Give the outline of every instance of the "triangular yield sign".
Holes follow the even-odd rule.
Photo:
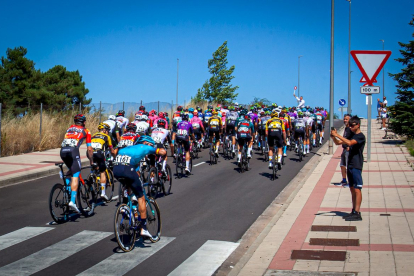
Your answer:
[[[374,81],[375,83],[376,78],[390,56],[392,51],[368,51],[354,50],[350,52],[361,72],[365,80],[367,85],[372,86]]]
[[[362,76],[359,82],[364,83],[366,83],[367,82],[363,76]],[[371,82],[376,83],[377,83],[377,79],[376,78]]]

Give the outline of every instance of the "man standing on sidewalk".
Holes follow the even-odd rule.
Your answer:
[[[300,96],[300,98],[295,95],[295,93],[293,94],[296,99],[297,99],[298,103],[297,109],[301,109],[305,107],[305,99],[304,101],[303,96]]]
[[[347,168],[349,153],[349,146],[337,139],[333,139],[334,143],[337,145],[342,145],[343,151],[341,155],[341,159],[340,166],[342,175],[342,179],[341,183],[344,188],[348,188],[349,186],[346,179],[347,179]],[[351,117],[351,115],[349,114],[345,114],[343,120],[344,120],[345,128],[344,132],[343,137],[349,140],[352,138],[353,134],[349,126],[349,121]]]
[[[350,190],[352,195],[352,199],[353,207],[352,211],[349,215],[345,216],[345,221],[358,221],[362,220],[360,209],[361,204],[362,200],[362,194],[361,190],[363,185],[362,175],[363,161],[363,151],[365,146],[366,140],[365,135],[361,132],[360,127],[360,120],[356,115],[349,120],[349,126],[353,134],[352,138],[350,140],[343,137],[339,135],[335,129],[331,130],[331,136],[333,140],[339,139],[339,144],[344,144],[350,147],[349,152],[347,172],[348,179]]]

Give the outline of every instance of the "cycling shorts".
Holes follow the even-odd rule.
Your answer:
[[[105,172],[106,168],[105,157],[104,153],[102,151],[98,151],[93,153],[93,162],[97,164],[99,168],[99,172]]]
[[[296,129],[294,133],[294,137],[296,141],[299,137],[302,137],[303,141],[305,138],[305,130],[301,128],[297,129]]]
[[[215,137],[216,141],[217,142],[220,138],[220,131],[218,130],[209,130],[209,137],[211,138]]]
[[[197,133],[194,133],[194,135],[197,141],[201,139],[201,132]]]
[[[258,128],[258,134],[261,136],[265,135],[265,129],[263,128]]]
[[[317,127],[321,132],[323,128],[322,124],[317,124]]]
[[[237,135],[237,139],[239,146],[242,148],[243,147],[245,143],[250,143],[252,139],[252,138],[249,134],[245,136],[240,136],[240,134]]]
[[[235,126],[233,125],[227,125],[226,128],[226,134],[233,136],[235,136]]]
[[[283,141],[282,134],[279,132],[270,132],[268,136],[268,141],[269,147],[274,147],[276,145],[277,148],[282,148],[283,146]]]
[[[177,140],[177,144],[182,144],[184,148],[184,149],[186,152],[189,151],[190,147],[190,143],[188,139],[184,139],[180,137],[178,137]]]
[[[74,177],[78,177],[80,172],[81,172],[81,162],[80,157],[79,148],[71,147],[63,147],[60,152],[60,156],[62,160],[69,169],[71,173]]]
[[[134,168],[132,166],[128,166],[122,165],[118,164],[120,165],[115,165],[113,169],[114,177],[123,184],[130,188],[137,198],[140,198],[144,196],[144,193],[142,184],[138,175]],[[122,178],[121,180],[119,179]]]

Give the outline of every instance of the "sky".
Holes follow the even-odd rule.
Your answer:
[[[35,62],[36,69],[46,71],[56,65],[64,65],[69,71],[78,70],[82,76],[93,102],[130,102],[175,101],[177,85],[177,59],[179,59],[178,82],[179,103],[188,102],[210,76],[207,64],[213,53],[224,41],[228,42],[228,66],[235,65],[233,84],[239,86],[237,103],[250,103],[254,97],[265,98],[280,105],[292,106],[298,104],[293,96],[294,86],[298,86],[298,59],[300,55],[300,93],[308,105],[329,107],[330,72],[331,0],[306,1],[302,0],[292,1],[137,1],[41,1],[3,1],[0,21],[0,56],[5,56],[7,48],[22,46],[28,49],[27,57]],[[385,95],[391,105],[395,100],[396,82],[387,76],[388,72],[397,74],[403,66],[393,59],[400,57],[398,42],[407,42],[413,39],[414,28],[408,25],[414,15],[414,0],[354,0],[351,5],[351,50],[382,50],[384,40],[385,49],[393,52],[385,67]],[[339,114],[339,99],[348,99],[348,58],[349,2],[345,0],[335,0],[334,67],[334,112]],[[360,79],[362,75],[351,57],[351,89],[353,113],[366,118],[367,110],[365,95],[360,94]],[[382,71],[377,84],[382,88]],[[373,95],[374,104],[379,96]]]

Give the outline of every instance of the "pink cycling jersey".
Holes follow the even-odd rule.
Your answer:
[[[203,126],[203,121],[198,117],[194,116],[193,117],[190,121],[191,125],[192,123],[193,129],[196,129],[201,128],[202,124]],[[194,126],[198,124],[199,126],[198,128]]]
[[[164,120],[166,122],[165,129],[168,129],[168,123],[166,119],[164,118],[157,117],[153,122],[153,127],[157,127],[157,122],[160,120]]]

